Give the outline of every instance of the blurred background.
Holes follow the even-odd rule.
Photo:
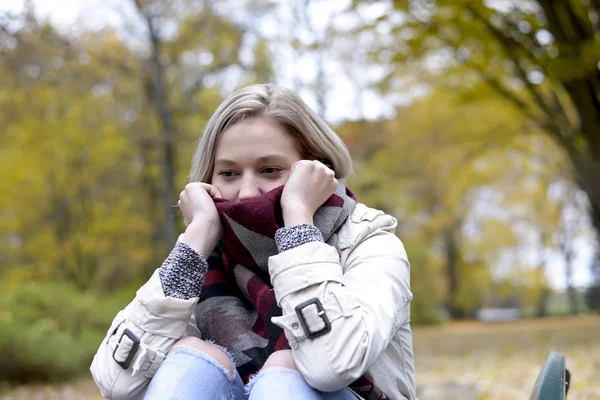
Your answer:
[[[206,122],[222,99],[236,88],[259,82],[276,82],[297,91],[346,142],[355,159],[356,173],[347,182],[360,201],[395,215],[412,264],[412,309],[418,389],[420,399],[527,399],[549,350],[563,352],[574,379],[568,399],[600,399],[600,246],[600,3],[596,0],[448,0],[362,1],[332,0],[62,0],[0,0],[0,397],[7,399],[100,399],[88,371],[90,361],[117,311],[126,305],[167,255],[184,224],[174,204],[187,181],[192,154]]]

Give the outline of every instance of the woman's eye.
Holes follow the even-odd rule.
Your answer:
[[[263,173],[270,175],[278,173],[282,171],[282,168],[272,167],[268,167],[263,169]]]
[[[217,174],[225,178],[229,178],[234,176],[234,172],[232,171],[221,171]]]

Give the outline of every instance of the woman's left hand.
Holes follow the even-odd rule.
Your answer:
[[[313,224],[313,216],[316,211],[335,191],[338,186],[334,171],[319,161],[301,160],[292,165],[290,175],[286,183],[282,194],[281,201],[284,222],[286,226],[290,226],[302,224]]]

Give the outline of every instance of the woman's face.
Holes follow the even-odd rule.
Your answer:
[[[285,184],[289,176],[292,165],[301,159],[301,154],[296,143],[279,122],[271,118],[262,117],[243,120],[231,126],[221,133],[216,150],[214,167],[212,177],[212,183],[220,192],[225,199],[236,202],[257,197],[277,187]]]

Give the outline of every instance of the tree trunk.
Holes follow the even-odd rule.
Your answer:
[[[465,313],[463,309],[456,304],[456,300],[458,292],[458,271],[459,255],[458,244],[456,238],[456,229],[452,226],[450,226],[445,229],[443,238],[446,255],[446,274],[448,289],[448,309],[452,319],[460,319],[465,318]]]
[[[536,317],[540,318],[545,317],[548,315],[547,304],[548,304],[549,294],[550,294],[548,288],[545,287],[542,289],[542,293],[539,300],[536,315]]]
[[[600,160],[594,160],[589,156],[578,154],[568,151],[571,160],[575,171],[576,181],[580,189],[584,191],[588,196],[590,207],[590,216],[592,224],[596,233],[596,238],[595,242],[596,248],[596,254],[590,267],[593,280],[600,283],[600,183]]]
[[[595,256],[593,259],[591,268],[592,278],[596,284],[600,284],[600,203],[595,207],[592,206],[592,218],[596,233],[596,247]]]
[[[159,50],[157,48],[153,50],[153,59],[152,64],[154,88],[155,102],[160,120],[162,125],[162,147],[161,145],[162,155],[161,161],[162,167],[162,190],[164,229],[164,241],[168,244],[173,245],[176,240],[175,211],[174,207],[175,203],[175,172],[174,168],[175,160],[174,131],[173,127],[170,107],[167,100],[163,68],[160,62]]]
[[[175,196],[175,177],[174,162],[175,158],[174,127],[171,107],[168,100],[164,65],[162,64],[161,41],[158,35],[153,16],[147,13],[139,0],[134,0],[135,5],[145,21],[148,32],[148,37],[151,48],[151,55],[149,61],[151,73],[152,103],[156,105],[157,114],[161,124],[161,151],[162,191],[161,195],[163,207],[163,239],[167,246],[171,246],[175,243],[177,235],[174,215]]]
[[[569,300],[570,310],[570,314],[573,315],[578,315],[579,313],[579,303],[577,290],[573,286],[569,286],[567,289],[567,293]]]
[[[577,315],[579,312],[577,293],[577,291],[573,285],[572,280],[573,267],[572,265],[573,253],[572,249],[568,249],[565,254],[565,271],[566,277],[567,295],[569,300],[570,310],[570,315]]]
[[[542,229],[540,239],[540,248],[541,262],[539,268],[540,272],[542,289],[540,298],[539,299],[537,307],[536,317],[546,317],[548,313],[547,306],[548,301],[550,293],[546,280],[546,273],[547,259],[544,253],[549,236],[545,230]]]
[[[580,187],[588,196],[591,207],[591,217],[596,233],[600,236],[600,169],[600,72],[597,68],[593,68],[584,75],[564,81],[562,85],[569,97],[577,114],[579,122],[579,127],[574,129],[574,134],[563,137],[563,146],[568,153],[573,164],[577,181]],[[547,19],[548,29],[560,45],[562,51],[581,52],[581,44],[595,39],[594,25],[589,18],[581,18],[581,15],[576,13],[572,2],[566,1],[538,0]],[[597,256],[591,270],[595,280],[600,281],[600,261]]]
[[[150,247],[148,250],[151,255],[146,268],[149,277],[154,270],[164,259],[165,251],[169,250],[165,246],[163,231],[163,223],[160,218],[162,214],[161,180],[151,174],[151,167],[156,164],[156,152],[154,148],[155,144],[151,140],[146,141],[142,140],[140,144],[140,154],[143,159],[144,165],[141,176],[141,185],[148,200],[147,216],[153,221],[152,226],[152,232],[150,238]]]

